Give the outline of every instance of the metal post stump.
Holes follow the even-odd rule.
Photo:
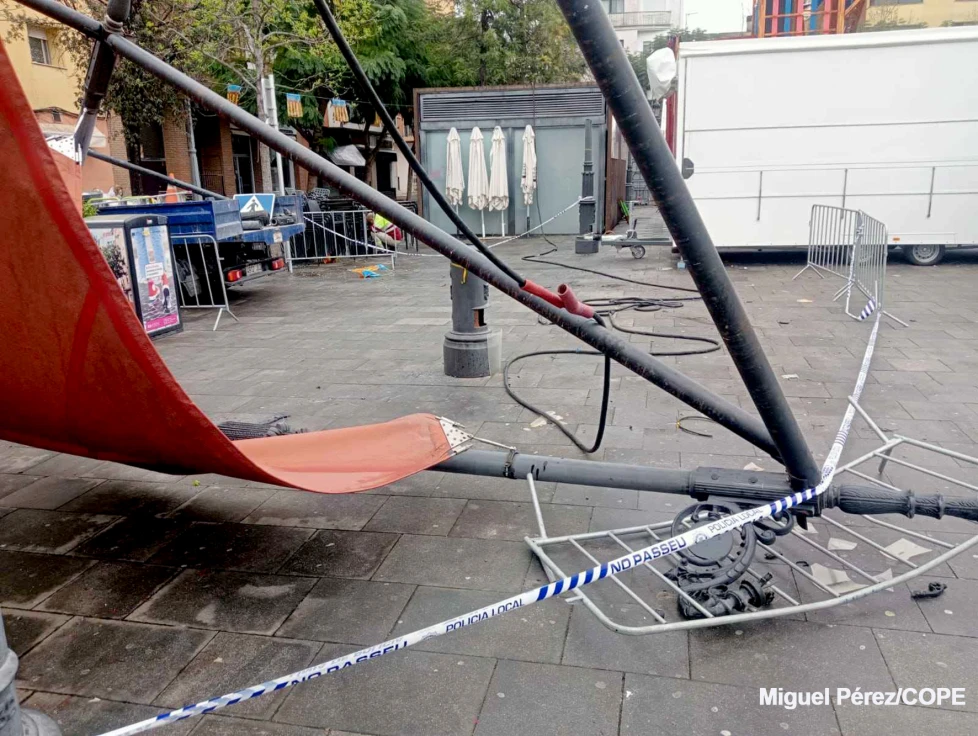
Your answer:
[[[462,378],[486,377],[499,372],[501,367],[501,330],[490,330],[486,322],[485,312],[488,305],[488,284],[466,269],[451,263],[452,330],[445,335],[443,346],[445,375]]]
[[[0,736],[60,736],[60,731],[56,723],[49,717],[36,711],[20,708],[15,691],[15,680],[18,663],[17,655],[8,647],[0,613]]]

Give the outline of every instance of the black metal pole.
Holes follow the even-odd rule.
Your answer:
[[[768,431],[758,419],[691,379],[590,320],[573,315],[521,289],[517,282],[502,272],[479,253],[311,151],[285,136],[227,100],[118,34],[106,35],[98,22],[53,0],[17,0],[22,4],[96,39],[105,40],[117,54],[135,63],[194,99],[203,106],[224,116],[258,140],[331,183],[372,210],[379,213],[435,250],[579,339],[613,359],[779,460],[780,454]]]
[[[532,473],[534,479],[543,482],[571,483],[580,485],[685,495],[690,492],[692,471],[655,468],[644,466],[516,453],[470,449],[434,466],[431,470],[468,475],[475,475],[523,480]],[[785,484],[785,495],[789,492]]]
[[[434,201],[464,236],[497,267],[522,286],[525,279],[488,249],[451,207],[398,131],[394,122],[345,38],[328,5],[326,0],[313,0],[330,34],[358,82],[367,95],[391,136],[394,142]]]
[[[553,482],[690,496],[698,500],[717,497],[733,499],[753,505],[768,503],[784,498],[791,492],[789,480],[782,473],[702,467],[692,470],[676,470],[596,461],[470,449],[436,465],[430,470],[462,474],[506,478],[523,482],[529,473],[537,482]],[[893,492],[875,486],[832,485],[814,504],[803,505],[798,510],[805,515],[827,508],[837,508],[849,514],[900,514],[911,518],[916,515],[939,519],[946,516],[978,521],[978,499],[946,497],[940,495],[918,496],[909,491]]]
[[[646,181],[674,240],[688,264],[688,268],[764,423],[768,429],[797,488],[813,486],[819,479],[818,468],[709,235],[655,119],[653,112],[602,5],[592,0],[557,0],[592,72],[619,125],[633,157]]]
[[[165,175],[147,168],[103,154],[90,150],[88,154],[91,158],[99,160],[121,168],[152,177],[177,187],[205,197],[209,197],[217,199],[229,199],[228,197],[194,185]]]

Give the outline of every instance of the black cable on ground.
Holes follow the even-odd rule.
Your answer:
[[[621,297],[584,300],[585,304],[595,308],[596,313],[594,319],[604,327],[606,317],[611,327],[623,333],[675,340],[685,340],[706,343],[708,347],[682,351],[666,351],[650,350],[649,354],[657,357],[703,355],[721,350],[720,340],[713,338],[625,328],[615,322],[614,315],[627,311],[648,312],[681,308],[686,301],[701,300],[700,296],[663,298],[645,297]],[[600,355],[599,351],[565,350],[535,351],[518,355],[509,360],[503,369],[503,386],[508,395],[519,404],[549,421],[584,453],[591,454],[600,448],[606,428],[608,407],[610,402],[610,383],[611,359],[605,354],[602,397],[596,436],[591,446],[586,446],[581,439],[561,423],[551,417],[543,410],[522,398],[514,391],[509,382],[509,371],[514,364],[530,357],[560,355]],[[652,287],[696,293],[696,289],[641,281],[592,269],[570,265],[554,261],[541,260],[542,257],[558,250],[555,246],[549,250],[537,255],[524,256],[522,260],[533,263],[541,263],[591,273],[615,280]]]
[[[560,431],[581,451],[588,454],[595,452],[600,448],[605,432],[608,408],[610,399],[610,379],[611,359],[605,355],[603,391],[598,423],[598,430],[592,445],[588,447],[572,432],[565,426],[558,421],[547,415],[545,411],[526,400],[518,396],[509,384],[509,369],[517,362],[531,357],[569,354],[578,355],[602,355],[598,351],[568,350],[553,350],[551,351],[536,351],[519,355],[509,360],[503,368],[503,386],[509,396],[519,404],[551,422]]]
[[[568,264],[555,261],[542,260],[542,257],[554,252],[558,249],[555,246],[549,250],[539,254],[534,255],[524,256],[521,260],[533,263],[552,265],[581,272],[591,273],[623,282],[652,287],[698,294],[697,288],[675,286],[637,280],[593,269]],[[701,299],[698,296],[693,299]]]

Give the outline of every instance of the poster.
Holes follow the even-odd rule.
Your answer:
[[[120,287],[130,304],[135,309],[130,267],[125,239],[125,234],[122,226],[113,228],[98,228],[91,231],[94,238],[114,275]]]
[[[156,225],[148,227],[134,227],[131,231],[133,265],[142,319],[146,332],[151,335],[155,333],[177,327],[179,323],[173,264],[166,225]]]

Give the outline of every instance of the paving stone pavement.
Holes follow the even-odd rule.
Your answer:
[[[321,496],[211,475],[177,477],[0,442],[0,597],[10,644],[21,657],[20,694],[25,703],[55,716],[68,736],[86,736],[301,667],[478,607],[546,580],[522,539],[536,528],[524,483],[430,472],[357,496]],[[743,626],[636,637],[614,634],[585,609],[559,598],[274,696],[162,729],[161,734],[272,736],[435,734],[843,734],[977,733],[978,556],[967,553],[923,579],[847,607]],[[286,413],[291,426],[310,430],[354,425],[424,411],[455,418],[477,434],[539,454],[582,457],[553,426],[531,427],[534,416],[508,398],[499,377],[455,380],[442,375],[442,339],[450,318],[448,263],[439,258],[404,258],[383,279],[357,280],[344,265],[305,268],[252,283],[231,295],[240,323],[187,314],[185,332],[157,340],[157,348],[187,391],[216,420],[262,421]],[[978,324],[974,295],[978,256],[952,253],[942,267],[922,269],[891,259],[886,306],[911,327],[884,322],[863,405],[887,428],[978,455]],[[792,282],[803,257],[728,256],[726,265],[817,458],[823,459],[836,430],[864,348],[867,326],[850,321],[830,298],[835,285],[808,274]],[[606,441],[594,458],[666,467],[778,465],[727,431],[710,426],[711,439],[679,432],[676,417],[692,411],[616,365]],[[668,520],[687,503],[680,497],[540,482],[542,513],[554,535]],[[592,438],[600,399],[600,360],[591,356],[527,359],[512,378],[527,398],[559,413],[570,429]],[[758,706],[758,688],[819,689],[844,685],[865,690],[935,686],[968,688],[966,707],[817,707],[792,710]],[[578,344],[519,305],[493,293],[487,321],[502,331],[504,356]],[[557,258],[643,280],[689,287],[692,281],[665,249],[637,261],[610,248],[583,259],[561,238]],[[651,293],[648,289],[518,260],[550,246],[535,238],[496,251],[541,284],[571,283],[585,297]],[[661,358],[750,412],[752,404],[724,350],[704,356]],[[701,335],[716,334],[701,303],[618,319],[624,327]],[[594,591],[628,621],[647,624],[649,616],[615,588]],[[974,525],[919,519],[915,528],[962,541]],[[805,601],[814,594],[810,582],[773,563],[780,584]],[[978,469],[947,457],[931,461],[943,473],[978,484]],[[916,601],[908,594],[933,579],[950,585],[941,599]],[[875,447],[870,432],[855,430],[846,458]],[[967,493],[941,480],[917,481],[914,490]],[[906,469],[890,465],[887,478],[910,483]],[[865,533],[866,520],[833,516]],[[868,565],[861,548],[843,555]],[[655,349],[676,347],[656,338]]]

